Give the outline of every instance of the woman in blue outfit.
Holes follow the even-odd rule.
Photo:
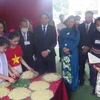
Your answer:
[[[73,90],[77,90],[78,88],[79,83],[78,80],[79,80],[78,77],[78,49],[77,47],[79,43],[80,38],[80,34],[78,30],[76,28],[75,24],[75,20],[74,16],[69,16],[65,21],[65,23],[67,27],[61,30],[58,41],[59,41],[59,44],[61,49],[62,59],[62,63],[63,77],[65,81],[67,88],[68,89]]]

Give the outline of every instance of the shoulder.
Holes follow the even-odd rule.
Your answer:
[[[83,23],[79,24],[79,28],[80,27],[86,26],[85,25],[84,21]]]
[[[0,58],[4,60],[6,60],[6,56],[7,58],[6,53],[2,53],[1,55],[0,53]]]
[[[0,54],[0,56],[7,56],[5,55],[7,54],[4,53]]]
[[[91,23],[91,25],[92,27],[96,28],[96,27],[95,23]]]
[[[41,25],[37,25],[39,26],[35,26],[34,29],[35,30],[41,28]]]
[[[29,34],[33,34],[33,32],[32,31],[28,31]]]
[[[46,26],[50,28],[56,28],[54,26],[50,25]]]
[[[5,54],[7,55],[11,54],[9,53],[13,51],[12,50],[10,47],[6,50]]]
[[[67,28],[63,28],[63,30],[62,28],[60,32],[64,32],[68,29]]]
[[[64,28],[60,30],[60,36],[61,36],[65,34],[67,30],[67,28]]]
[[[97,29],[94,29],[92,33],[96,33],[94,35],[99,32],[98,31]]]
[[[19,30],[16,31],[20,34],[21,32],[20,28]]]

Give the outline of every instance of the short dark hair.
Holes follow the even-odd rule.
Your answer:
[[[2,24],[4,28],[3,32],[6,33],[7,31],[7,29],[6,24],[4,20],[0,19],[0,24]]]
[[[93,15],[93,12],[91,11],[87,11],[86,10],[85,15],[89,14]]]
[[[64,16],[65,15],[61,14],[60,13],[59,18],[64,17]]]
[[[11,40],[17,37],[21,37],[20,36],[18,31],[13,31],[15,32],[11,32],[9,35],[9,39]]]
[[[8,39],[4,37],[0,37],[0,46],[6,46],[6,44],[9,48],[10,44],[10,43]]]
[[[42,15],[46,15],[49,19],[50,18],[49,14],[46,12],[44,12],[40,14],[40,19]]]
[[[20,21],[20,25],[22,22],[29,22],[28,19],[24,18],[23,17]]]
[[[95,19],[95,23],[96,25],[97,21],[100,21],[100,17],[98,17]]]

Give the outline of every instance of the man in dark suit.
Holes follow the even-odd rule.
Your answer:
[[[87,54],[91,47],[91,40],[90,42],[91,39],[90,38],[92,33],[95,28],[96,28],[94,23],[93,22],[93,12],[91,11],[87,11],[85,14],[85,22],[83,22],[83,23],[78,26],[80,27],[78,27],[80,32],[80,36],[79,51],[79,75],[80,85],[83,85],[85,80],[84,77],[85,64],[87,59]],[[94,69],[91,67],[90,68],[90,84],[93,85],[93,77],[94,79],[93,73]]]
[[[38,26],[34,28],[35,40],[36,51],[37,63],[38,70],[40,74],[42,74],[50,72],[56,72],[55,57],[56,54],[55,53],[54,49],[56,45],[56,31],[54,26],[48,25],[49,17],[50,16],[46,13],[42,13],[40,16],[41,20],[41,25]]]
[[[34,34],[30,31],[28,31],[29,25],[29,21],[27,19],[23,18],[22,18],[20,22],[20,30],[18,31],[20,35],[20,39],[19,44],[21,45],[23,52],[23,58],[26,62],[31,68],[35,69],[34,60],[33,61],[34,49]],[[24,72],[26,69],[23,65],[23,68],[22,66]]]

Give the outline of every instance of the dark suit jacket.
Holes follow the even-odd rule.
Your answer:
[[[83,24],[80,24],[78,28],[80,32],[80,40],[78,48],[79,46],[79,59],[84,60],[86,60],[88,56],[87,57],[87,53],[85,54],[82,53],[82,47],[85,46],[89,46],[87,47],[91,48],[91,36],[93,31],[96,27],[94,23],[91,23],[88,33],[88,35],[86,32],[85,23],[81,23]]]
[[[86,32],[85,23],[81,23],[83,24],[80,24],[78,28],[80,32],[80,40],[79,47],[81,50],[83,46],[89,46],[90,47],[91,40],[90,42],[91,39],[90,39],[93,31],[96,27],[94,23],[91,23],[88,33],[88,35]]]
[[[51,59],[55,57],[55,53],[54,49],[56,45],[56,31],[54,26],[48,25],[47,27],[47,31],[45,37],[42,30],[42,26],[40,25],[34,28],[35,40],[36,52],[37,56],[36,54],[37,58],[41,58],[39,59],[43,58],[41,54],[42,51],[49,49],[51,52],[48,56],[47,59]]]
[[[25,56],[29,56],[30,57],[31,56],[32,57],[35,51],[33,50],[35,50],[34,43],[34,34],[30,31],[28,31],[27,36],[27,40],[30,41],[30,45],[24,45],[24,39],[20,30],[18,31],[20,35],[20,39],[19,43],[21,46],[24,54],[22,55]]]

